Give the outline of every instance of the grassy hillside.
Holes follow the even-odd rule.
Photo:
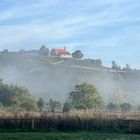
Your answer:
[[[6,82],[13,83],[17,83],[21,85],[25,86],[29,89],[32,94],[38,97],[43,97],[46,99],[50,98],[54,98],[60,100],[64,100],[69,92],[70,92],[74,85],[83,82],[88,82],[96,85],[101,94],[108,100],[108,98],[113,92],[117,88],[121,88],[127,96],[127,101],[131,100],[138,103],[139,91],[140,87],[139,86],[140,76],[140,72],[115,72],[105,67],[97,65],[88,60],[84,60],[64,59],[56,57],[45,57],[38,55],[12,53],[9,54],[0,54],[0,77]]]

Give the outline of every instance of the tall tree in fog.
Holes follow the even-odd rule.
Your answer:
[[[80,85],[76,85],[74,90],[73,91],[69,93],[69,97],[68,99],[71,104],[74,107],[72,108],[80,109],[84,109],[85,111],[89,109],[100,109],[104,107],[104,103],[103,99],[98,92],[95,86],[94,85],[86,84],[88,83],[83,83]]]
[[[120,88],[116,88],[113,92],[113,94],[111,96],[110,101],[115,104],[119,105],[123,103],[125,100],[123,92],[124,91]]]
[[[129,103],[124,103],[120,105],[122,113],[123,112],[130,112],[132,109],[132,105]]]
[[[38,101],[38,106],[40,111],[42,111],[45,105],[45,103],[43,99],[41,97]]]
[[[58,101],[56,101],[52,99],[50,99],[47,105],[48,105],[48,107],[51,112],[55,112],[56,110],[60,111],[62,108],[62,106],[60,102]]]
[[[63,104],[63,107],[62,112],[65,113],[69,112],[71,108],[71,104],[67,101]]]

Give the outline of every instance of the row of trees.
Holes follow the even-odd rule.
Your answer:
[[[97,91],[95,86],[85,83],[84,83],[80,85],[76,85],[74,90],[73,91],[69,93],[69,96],[67,100],[63,105],[59,102],[52,99],[50,99],[47,103],[41,98],[37,101],[29,92],[26,88],[16,85],[10,84],[12,85],[5,84],[1,79],[0,84],[0,106],[3,107],[7,108],[9,107],[13,109],[14,110],[37,110],[39,109],[41,111],[45,108],[49,111],[53,112],[63,110],[63,112],[67,112],[71,109],[83,110],[87,111],[88,109],[92,109],[97,110],[101,109],[104,107],[104,103],[103,99]]]
[[[132,111],[132,105],[129,103],[123,103],[119,105],[118,104],[110,103],[107,105],[107,110],[111,112],[118,112],[119,111],[124,112],[128,112]],[[139,112],[139,107],[137,109]]]
[[[120,65],[118,65],[113,59],[112,64],[112,69],[117,70],[123,70],[128,71],[132,71],[132,69],[130,65],[128,64],[124,65],[126,66],[122,68]]]
[[[53,101],[55,100],[50,99],[48,103],[46,105],[42,98],[39,99],[38,104],[41,111],[42,111],[45,106],[45,104],[48,109],[48,110],[53,112],[57,110],[63,110],[63,112],[67,112],[71,110],[69,109],[85,110],[83,111],[92,110],[99,110],[104,108],[104,103],[103,99],[98,92],[95,86],[85,83],[83,83],[79,85],[76,85],[74,90],[71,92],[70,92],[67,100],[63,105],[63,106],[57,101]]]
[[[39,110],[41,111],[46,110],[52,112],[60,111],[63,112],[69,112],[69,111],[74,109],[78,110],[89,111],[87,110],[94,111],[105,110],[105,109],[111,112],[121,111],[122,112],[127,112],[131,111],[133,107],[132,106],[130,103],[126,103],[126,102],[120,104],[118,103],[114,103],[112,102],[107,105],[106,106],[104,100],[97,90],[95,86],[90,84],[85,83],[79,84],[81,85],[76,85],[74,89],[68,94],[68,97],[66,101],[63,105],[58,101],[51,99],[47,102],[46,102],[41,98],[37,101],[29,92],[26,88],[16,85],[10,84],[12,85],[5,84],[1,79],[0,81],[0,107],[9,108],[10,108],[14,110],[24,110],[28,111],[32,110],[36,111]],[[138,106],[136,111],[140,111],[140,106]]]
[[[58,101],[51,99],[47,102],[46,102],[41,98],[40,98],[37,103],[38,103],[39,110],[42,111],[45,109],[46,110],[50,112],[54,112],[62,110],[62,104]]]

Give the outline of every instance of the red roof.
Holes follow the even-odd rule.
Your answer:
[[[53,50],[55,53],[62,54],[71,54],[64,48],[54,48]]]

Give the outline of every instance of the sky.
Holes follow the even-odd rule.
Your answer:
[[[102,59],[104,65],[109,66],[111,65],[111,61],[114,60],[119,64],[123,66],[128,63],[134,68],[140,68],[140,26],[140,0],[0,0],[0,50],[7,49],[16,51],[22,49],[30,50],[33,49],[39,49],[42,44],[44,44],[51,49],[55,47],[65,47],[72,52],[79,49],[83,52],[85,58]]]

